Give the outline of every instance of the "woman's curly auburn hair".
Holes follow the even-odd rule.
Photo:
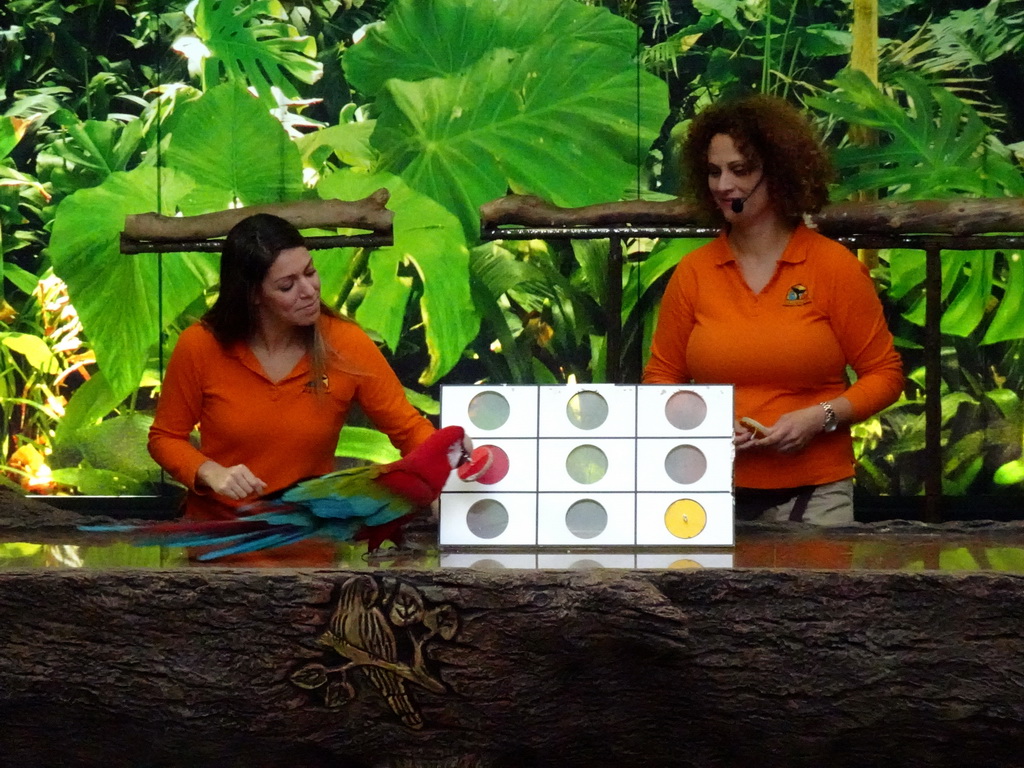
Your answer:
[[[796,223],[807,213],[817,213],[828,201],[828,185],[836,176],[830,156],[823,147],[810,123],[796,107],[780,98],[763,94],[756,94],[717,103],[705,108],[692,120],[683,145],[680,162],[686,188],[702,213],[716,223],[724,223],[725,219],[709,187],[707,155],[712,138],[719,134],[730,135],[739,151],[750,164],[763,168],[770,198],[785,218]]]

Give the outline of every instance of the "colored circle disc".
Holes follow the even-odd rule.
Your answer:
[[[681,499],[670,504],[665,514],[665,527],[672,535],[682,539],[689,539],[695,537],[705,528],[707,520],[706,512],[700,504],[691,499]]]

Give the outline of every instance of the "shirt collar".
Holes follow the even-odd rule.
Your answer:
[[[800,263],[806,261],[806,249],[798,247],[810,230],[803,223],[799,223],[790,238],[779,261],[790,263]],[[728,243],[727,236],[727,231],[723,229],[716,239],[717,247],[715,258],[716,265],[721,266],[735,261],[735,256]]]

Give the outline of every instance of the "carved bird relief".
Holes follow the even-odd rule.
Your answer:
[[[352,576],[340,586],[338,603],[320,642],[349,661],[335,669],[319,664],[307,664],[291,675],[292,682],[301,688],[312,689],[325,686],[324,701],[328,707],[338,707],[356,696],[356,689],[349,681],[348,672],[358,668],[364,677],[381,696],[403,724],[412,729],[421,729],[425,722],[408,689],[410,681],[436,694],[446,692],[446,686],[430,674],[425,663],[423,645],[437,635],[450,641],[457,631],[457,615],[450,605],[427,607],[420,592],[409,584],[385,580],[385,589],[370,574]],[[407,662],[399,658],[400,651],[408,653],[413,657]],[[396,631],[404,633],[401,638],[396,637]]]

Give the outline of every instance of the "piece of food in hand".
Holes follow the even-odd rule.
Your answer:
[[[750,417],[743,417],[738,420],[741,424],[751,429],[755,439],[770,435],[770,429],[754,419]]]

